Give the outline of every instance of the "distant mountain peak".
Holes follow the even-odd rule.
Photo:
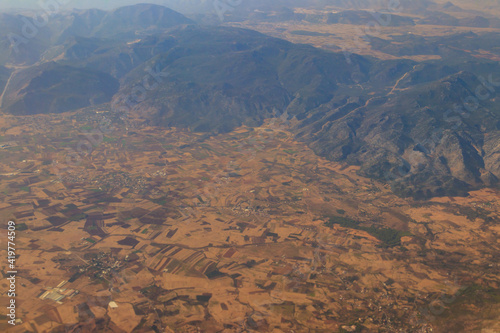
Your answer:
[[[108,13],[103,19],[95,34],[96,36],[105,37],[112,35],[127,34],[136,33],[137,29],[145,29],[149,30],[154,29],[158,30],[170,28],[177,25],[188,24],[194,24],[194,22],[183,15],[169,8],[160,5],[150,4],[135,4],[137,5],[126,6],[118,8]]]
[[[461,7],[457,6],[451,2],[449,1],[443,5],[442,8],[448,11],[463,11],[463,9]]]

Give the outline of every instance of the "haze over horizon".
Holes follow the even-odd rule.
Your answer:
[[[91,0],[84,1],[68,0],[62,0],[58,2],[64,7],[68,9],[74,8],[83,9],[95,8],[107,10],[129,5],[144,3],[155,4],[175,7],[178,9],[182,8],[182,4],[185,5],[194,2],[189,0],[185,1],[177,0],[172,0],[168,1],[164,0],[151,0],[147,1],[127,0],[109,0],[105,1]],[[2,0],[0,3],[0,10],[13,9],[32,9],[34,10],[42,8],[43,4],[49,5],[53,1],[45,0],[40,1],[38,0],[25,0],[21,1],[11,0]],[[66,1],[68,4],[61,4]]]

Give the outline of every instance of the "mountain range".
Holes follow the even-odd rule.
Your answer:
[[[468,191],[485,186],[496,186],[500,177],[500,110],[495,101],[500,73],[498,61],[477,56],[474,52],[493,51],[491,39],[498,36],[462,33],[444,37],[429,37],[410,35],[394,36],[392,41],[373,37],[370,41],[372,47],[394,55],[437,54],[442,59],[422,62],[405,59],[382,60],[367,56],[332,52],[272,37],[250,30],[229,27],[200,25],[173,10],[157,5],[143,4],[119,8],[110,12],[94,9],[60,13],[16,50],[12,42],[12,32],[22,36],[23,21],[31,19],[20,14],[1,14],[0,87],[5,87],[1,101],[2,112],[17,115],[68,112],[88,106],[109,103],[141,118],[145,124],[177,127],[214,134],[229,132],[242,125],[254,127],[279,114],[287,115],[296,138],[305,142],[319,155],[332,160],[360,166],[360,174],[389,183],[398,195],[419,198],[450,195],[466,195]],[[366,13],[357,11],[330,16],[332,23],[355,19],[366,19]],[[415,24],[411,19],[400,19],[393,24]]]

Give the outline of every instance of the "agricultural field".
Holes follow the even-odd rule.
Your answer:
[[[357,175],[358,167],[331,162],[314,154],[304,143],[295,140],[283,118],[272,118],[259,128],[240,127],[226,134],[212,135],[150,126],[138,119],[122,119],[105,107],[92,107],[61,115],[0,117],[0,166],[0,205],[2,233],[9,219],[17,223],[18,317],[23,322],[11,332],[74,332],[78,331],[149,332],[357,332],[362,330],[388,332],[447,332],[460,329],[470,332],[493,332],[499,329],[499,248],[500,192],[493,189],[476,190],[467,197],[447,197],[418,201],[396,197],[389,186]],[[7,329],[6,318],[1,317],[0,330]]]
[[[425,48],[419,48],[422,38],[442,38],[448,42],[434,42],[438,45],[458,45],[464,34],[497,34],[500,30],[500,23],[496,22],[499,14],[498,2],[488,1],[475,2],[460,0],[451,2],[445,1],[435,1],[433,8],[425,8],[425,1],[414,1],[412,6],[410,1],[372,1],[372,6],[356,1],[327,5],[320,8],[302,7],[298,6],[293,9],[295,18],[291,20],[292,13],[286,12],[290,19],[279,19],[284,13],[278,11],[270,14],[264,19],[252,16],[243,19],[228,17],[224,24],[229,26],[250,29],[295,43],[307,44],[330,51],[343,53],[347,56],[354,54],[364,55],[386,60],[409,59],[419,62],[424,61],[447,59],[446,55],[435,52],[421,51]],[[378,48],[377,44],[381,41],[392,42],[397,45],[402,43],[397,40],[398,37],[408,38],[413,41],[413,50],[404,54],[394,54]],[[477,51],[480,57],[482,51],[484,57],[498,61],[498,56],[480,49],[465,49],[466,52]],[[491,21],[490,25],[478,21],[485,19]],[[433,10],[440,10],[438,14]]]

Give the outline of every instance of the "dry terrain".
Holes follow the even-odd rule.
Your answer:
[[[440,59],[440,56],[431,54],[396,56],[376,50],[370,44],[374,38],[380,38],[386,40],[390,40],[395,36],[413,35],[426,37],[433,36],[448,36],[456,34],[472,32],[478,34],[494,32],[500,32],[500,27],[453,26],[436,24],[418,24],[419,20],[425,18],[425,14],[421,13],[415,14],[409,14],[399,1],[380,1],[381,6],[377,8],[371,8],[359,7],[354,0],[352,10],[361,10],[371,13],[380,12],[385,14],[375,15],[362,24],[350,23],[327,23],[327,14],[345,12],[346,8],[327,6],[321,9],[294,8],[294,13],[317,17],[317,20],[278,21],[274,22],[251,20],[240,22],[225,22],[226,25],[256,30],[262,33],[296,43],[310,44],[314,46],[335,52],[344,52],[372,56],[381,59],[410,59],[417,61]],[[464,10],[448,10],[442,9],[442,12],[457,18],[473,18],[477,16],[492,18],[499,18],[500,12],[497,0],[475,1],[459,0],[451,2]],[[413,25],[391,26],[395,16],[412,19],[417,23]],[[443,7],[449,1],[434,1]],[[390,2],[395,7],[389,7]],[[494,60],[498,60],[497,56]]]
[[[12,329],[2,316],[0,330],[12,332],[339,332],[498,332],[500,291],[499,273],[500,191],[489,189],[474,192],[465,198],[437,198],[423,202],[397,198],[387,185],[358,176],[356,167],[337,164],[316,156],[304,143],[294,141],[282,117],[269,120],[263,127],[253,129],[242,127],[230,133],[213,136],[142,125],[138,119],[124,121],[101,106],[59,116],[0,117],[0,194],[2,245],[6,237],[6,226],[9,219],[17,222],[18,316],[23,322]],[[1,284],[3,291],[7,289],[6,279]],[[8,298],[2,291],[2,305]]]

